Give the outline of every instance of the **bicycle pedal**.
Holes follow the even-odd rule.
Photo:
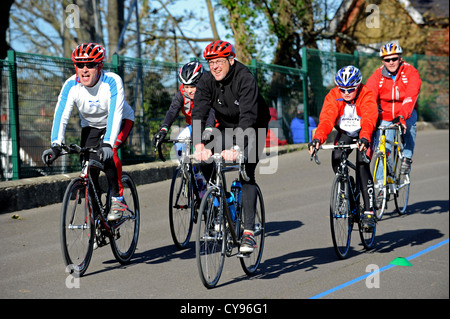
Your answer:
[[[251,254],[252,253],[245,253],[239,252],[236,256],[239,258],[249,258]]]

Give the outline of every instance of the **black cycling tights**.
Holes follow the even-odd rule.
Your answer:
[[[374,187],[372,175],[370,171],[370,163],[364,163],[361,152],[357,149],[356,164],[356,170],[357,168],[356,176],[359,177],[361,188],[361,192],[364,204],[365,211],[374,211]],[[332,152],[332,167],[334,172],[336,173],[338,166],[339,168],[341,154],[344,150],[337,150]],[[345,134],[341,134],[338,137],[338,141],[346,144],[350,144],[355,143],[353,138]],[[353,150],[349,149],[351,150],[345,150],[348,156]]]

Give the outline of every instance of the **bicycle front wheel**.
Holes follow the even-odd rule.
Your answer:
[[[387,165],[384,165],[384,153],[377,153],[371,162],[373,166],[371,170],[373,173],[375,189],[375,196],[376,216],[379,221],[384,214],[387,208],[387,203],[388,189],[387,185],[384,181],[384,176],[377,180],[377,173],[379,170],[385,173],[385,169],[387,169]]]
[[[210,188],[205,194],[200,205],[199,216],[197,223],[196,256],[198,269],[201,280],[205,287],[212,288],[217,284],[221,275],[224,264],[227,234],[226,233],[225,221],[223,217],[223,202],[220,197],[219,193],[215,188]]]
[[[368,250],[372,248],[375,240],[376,228],[376,222],[372,225],[368,226],[367,225],[363,225],[361,217],[361,212],[360,215],[358,225],[359,233],[361,241],[365,249]],[[362,212],[364,211],[364,207],[360,207],[359,211]]]
[[[244,257],[240,258],[241,265],[244,271],[248,275],[253,275],[258,268],[261,261],[263,252],[265,236],[265,210],[263,198],[262,193],[258,185],[256,185],[257,189],[257,199],[255,215],[254,238],[256,242],[257,247],[254,252]],[[244,216],[245,212],[243,209],[242,216]],[[241,225],[243,226],[243,222]]]
[[[193,215],[195,207],[194,203],[193,188],[189,174],[185,175],[186,171],[179,167],[174,174],[171,185],[169,199],[169,219],[171,235],[175,244],[178,249],[182,249],[186,247],[189,242],[192,233],[193,223]]]
[[[339,259],[345,258],[349,252],[353,222],[350,210],[349,191],[347,182],[340,175],[336,175],[333,181],[330,200],[330,222],[331,232],[334,249]]]
[[[83,180],[78,177],[69,183],[63,199],[60,223],[61,231],[61,245],[64,261],[70,273],[74,273],[81,277],[86,272],[92,256],[95,233],[95,228],[91,216],[91,208],[87,191],[87,187],[83,184]]]
[[[136,249],[139,235],[140,217],[140,211],[138,195],[136,187],[130,176],[126,172],[122,172],[122,176],[123,192],[124,202],[127,206],[127,208],[123,213],[122,218],[117,221],[110,224],[112,232],[111,241],[111,248],[116,260],[123,264],[129,263]]]

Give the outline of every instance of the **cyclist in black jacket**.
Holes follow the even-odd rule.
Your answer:
[[[246,160],[245,170],[251,181],[247,182],[241,179],[242,189],[242,201],[243,209],[249,213],[244,215],[244,233],[240,249],[241,253],[252,253],[256,245],[253,236],[257,194],[255,179],[255,170],[265,143],[270,116],[269,109],[258,89],[256,80],[248,68],[235,59],[236,55],[234,48],[229,42],[219,40],[211,43],[204,49],[203,56],[207,61],[211,72],[206,72],[199,81],[194,99],[195,107],[192,112],[193,128],[193,139],[195,147],[194,155],[197,161],[207,161],[212,154],[210,147],[211,143],[206,145],[202,142],[210,139],[213,132],[212,128],[205,126],[205,122],[210,109],[214,109],[219,131],[214,131],[214,142],[215,153],[220,152],[226,161],[235,161],[239,152],[235,149],[236,145],[243,150]],[[200,166],[207,181],[212,173],[212,163],[208,164],[204,162]]]

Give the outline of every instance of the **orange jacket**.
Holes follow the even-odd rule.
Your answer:
[[[409,118],[414,109],[418,107],[417,102],[421,84],[421,80],[418,71],[411,65],[405,62],[402,62],[397,73],[395,81],[391,78],[384,66],[381,67],[376,70],[367,81],[366,86],[375,92],[375,98],[380,108],[380,119],[387,121],[391,121],[401,114],[405,120]]]
[[[334,87],[327,95],[323,104],[319,119],[319,124],[314,135],[314,139],[318,139],[321,145],[326,141],[327,137],[335,126],[338,131],[342,131],[338,126],[339,120],[344,113],[346,103],[337,87]],[[372,134],[376,126],[378,115],[377,105],[372,91],[368,89],[365,85],[361,84],[360,92],[355,102],[356,112],[360,119],[360,124],[361,128],[359,132],[359,138],[366,138],[370,143],[371,141]]]

